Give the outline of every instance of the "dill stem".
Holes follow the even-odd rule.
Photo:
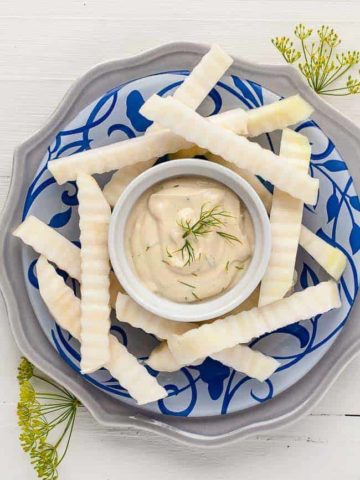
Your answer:
[[[50,425],[52,430],[54,428],[57,426],[62,423],[71,415],[72,411],[72,409],[69,408],[64,411],[65,412],[60,414],[48,424]]]
[[[320,43],[318,59],[319,59],[318,64],[318,65],[315,69],[315,80],[316,90],[319,91],[319,83],[320,65],[320,59],[322,55],[324,44],[324,40],[322,39]]]
[[[40,392],[36,394],[39,399],[56,399],[60,400],[69,401],[69,397],[66,397],[66,396],[53,393]]]
[[[61,463],[65,456],[68,450],[69,445],[73,430],[76,416],[76,410],[75,410],[72,417],[71,421],[71,425],[67,441],[64,451],[62,455],[58,461],[57,464],[58,465]]]
[[[56,389],[64,393],[67,398],[76,398],[74,397],[62,387],[61,387],[50,380],[36,374],[34,374],[33,377],[46,383],[52,386]]]
[[[70,411],[68,417],[70,417],[68,420],[66,425],[61,435],[54,446],[56,448],[60,445],[67,432],[74,417],[75,416],[74,411]]]
[[[57,405],[45,405],[40,407],[40,411],[41,415],[43,415],[57,412],[58,411],[63,410],[68,408],[68,405],[66,404],[61,404]]]
[[[320,89],[321,91],[324,86],[324,82],[325,82],[327,78],[326,73],[330,60],[332,56],[333,51],[333,47],[331,45],[328,57],[325,65],[323,71],[320,81],[319,89]]]
[[[345,93],[326,93],[327,91],[323,92],[321,92],[322,95],[333,96],[345,96],[352,95],[352,93],[351,92]]]
[[[348,65],[341,73],[341,68],[345,67],[342,64],[334,73],[332,76],[330,76],[328,80],[324,83],[323,88],[326,88],[329,84],[334,82],[345,74],[352,66],[353,65]]]
[[[322,93],[330,92],[343,90],[347,90],[349,88],[346,86],[341,87],[332,89],[330,89],[324,90]],[[355,87],[360,86],[360,80],[358,83],[354,85]]]
[[[309,63],[306,51],[306,47],[303,39],[301,39],[301,44],[305,62],[308,67],[310,71],[312,71],[311,64]],[[311,86],[315,89],[312,76],[310,74],[310,78],[306,78],[310,86]]]

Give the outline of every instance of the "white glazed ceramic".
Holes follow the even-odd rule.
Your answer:
[[[112,266],[126,292],[142,307],[159,316],[178,321],[188,321],[197,322],[221,316],[232,310],[249,297],[259,283],[265,272],[269,259],[271,248],[271,237],[270,224],[267,213],[259,197],[252,187],[239,176],[227,168],[205,160],[193,159],[170,161],[158,165],[144,172],[131,182],[121,195],[113,211],[109,232],[109,249]],[[255,241],[252,259],[246,271],[239,281],[230,290],[223,294],[202,302],[185,304],[172,301],[150,291],[139,279],[132,267],[124,248],[126,224],[133,207],[143,193],[156,184],[162,181],[179,176],[195,176],[206,177],[219,182],[231,189],[243,202],[249,212],[253,225],[255,237]]]

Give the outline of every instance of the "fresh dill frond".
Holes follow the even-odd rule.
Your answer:
[[[169,252],[168,248],[166,248],[166,252],[168,257],[171,258],[174,256]]]
[[[225,267],[225,271],[228,272],[229,270],[229,265],[230,261],[228,260]]]
[[[230,234],[226,232],[220,231],[215,232],[221,237],[223,238],[231,244],[234,242],[242,243],[240,239],[234,235]]]
[[[240,271],[244,269],[244,264],[241,263],[240,265],[235,265],[235,268]]]
[[[146,248],[146,252],[152,247],[148,246]]]
[[[192,245],[188,239],[186,239],[182,247],[174,252],[175,253],[180,252],[182,257],[185,261],[184,266],[190,266],[193,261],[195,261],[195,253],[194,249]]]
[[[195,289],[196,289],[196,286],[194,286],[185,282],[178,280],[178,283],[182,284],[190,288]]]
[[[314,29],[308,28],[302,24],[300,24],[295,27],[294,34],[300,44],[300,49],[294,48],[294,42],[289,38],[284,36],[271,39],[273,44],[281,54],[287,63],[292,64],[296,63],[300,71],[306,79],[310,87],[320,94],[325,95],[342,96],[360,93],[360,77],[354,78],[348,71],[360,63],[360,52],[356,50],[343,52],[336,52],[337,47],[341,44],[341,39],[334,29],[329,26],[323,25],[316,31],[316,36],[315,41],[312,37]],[[348,78],[341,86],[332,88],[334,83],[342,78],[345,74]]]
[[[195,250],[189,238],[193,237],[195,240],[199,237],[214,231],[215,228],[226,226],[226,218],[233,218],[233,215],[229,212],[223,209],[219,205],[209,208],[205,204],[202,205],[200,210],[199,219],[193,223],[189,220],[182,220],[177,223],[182,228],[183,232],[182,238],[184,239],[184,245],[173,253],[181,252],[182,257],[186,260],[183,266],[190,266],[196,259]],[[229,241],[240,241],[238,238],[225,232],[215,232],[221,235]],[[201,257],[201,253],[198,254],[198,261]]]
[[[33,365],[26,359],[22,358],[18,368],[18,378],[20,390],[19,401],[17,406],[18,424],[20,428],[20,440],[23,450],[30,455],[31,462],[39,478],[45,480],[56,480],[58,476],[58,467],[63,460],[68,450],[78,408],[81,404],[70,392],[44,377],[35,373]],[[36,391],[33,383],[34,381],[50,388],[50,392]],[[48,439],[50,432],[59,432],[59,434],[56,441],[51,444]]]
[[[201,300],[200,297],[199,297],[194,293],[196,292],[191,292],[195,299],[199,301]]]
[[[212,231],[214,228],[225,225],[224,218],[233,217],[230,213],[225,210],[221,210],[221,206],[217,205],[211,208],[206,209],[206,204],[201,206],[199,218],[196,222],[192,224],[189,220],[182,220],[178,223],[184,231],[182,238],[186,239],[190,234],[196,237],[204,235]]]
[[[167,261],[162,259],[162,261],[161,259],[162,263],[169,265],[171,264]]]

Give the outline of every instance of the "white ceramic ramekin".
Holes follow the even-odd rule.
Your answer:
[[[109,233],[109,251],[113,268],[124,289],[136,302],[149,311],[162,317],[178,321],[192,321],[197,322],[221,316],[235,308],[250,295],[262,279],[268,264],[271,247],[271,238],[270,225],[267,213],[260,198],[251,186],[243,179],[229,169],[206,160],[191,159],[166,162],[147,170],[130,183],[120,197],[113,211]],[[255,238],[255,242],[253,256],[247,270],[238,282],[228,291],[216,297],[197,303],[184,304],[172,301],[150,291],[139,279],[133,269],[125,251],[124,242],[125,229],[128,217],[135,203],[144,192],[155,184],[167,179],[180,176],[198,176],[205,177],[218,181],[234,191],[244,203],[248,210],[253,223]]]

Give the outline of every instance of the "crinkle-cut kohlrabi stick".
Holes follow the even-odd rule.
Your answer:
[[[247,112],[248,116],[247,125],[249,137],[255,137],[263,133],[269,133],[276,130],[281,130],[302,121],[306,120],[314,111],[313,107],[298,95],[294,95],[292,96],[264,106],[258,108],[252,109]]]
[[[58,274],[53,266],[47,261],[45,257],[41,256],[38,260],[36,266],[39,285],[39,292],[56,323],[62,328],[67,331],[75,338],[80,341],[80,326],[81,304],[80,299],[77,298],[71,288],[65,284],[63,278]],[[110,357],[105,367],[119,382],[139,404],[144,404],[159,400],[167,396],[166,390],[158,384],[157,380],[153,376],[149,374],[145,367],[138,363],[137,359],[131,354],[127,350],[113,335],[110,335]]]
[[[346,268],[347,260],[345,254],[339,249],[331,245],[304,226],[302,226],[300,236],[299,243],[316,261],[324,270],[336,280],[338,281]]]
[[[107,184],[103,187],[103,193],[111,207],[114,207],[118,199],[122,193],[129,183],[142,173],[152,167],[157,159],[152,158],[144,162],[137,163],[133,165],[128,165],[125,167],[121,168],[115,172]]]
[[[196,324],[177,322],[158,317],[148,312],[126,295],[119,294],[116,304],[116,311],[117,317],[120,321],[125,322],[150,334],[166,340],[173,335],[179,335],[197,327]],[[237,370],[261,381],[267,379],[278,368],[279,364],[276,360],[252,349],[246,346],[239,345],[217,354],[213,358]],[[157,370],[169,372],[179,370],[183,365],[179,365],[173,357],[167,346],[165,341],[152,352],[148,361],[149,366]]]
[[[217,83],[223,76],[234,61],[219,45],[214,44],[206,54],[201,58],[199,62],[174,92],[173,97],[193,110],[197,109]],[[146,133],[152,133],[157,130],[163,128],[159,125],[155,123],[148,128]]]
[[[191,364],[194,360],[205,357],[234,346],[239,343],[248,343],[252,339],[286,326],[328,311],[334,308],[339,308],[341,304],[337,284],[332,280],[319,284],[267,305],[221,319],[217,320],[210,324],[203,325],[196,329],[191,330],[180,336],[175,335],[168,339],[169,348],[177,361],[182,364]]]
[[[139,163],[140,162],[146,162],[155,157],[160,157],[168,153],[172,153],[181,149],[191,147],[190,143],[168,131],[160,131],[149,135],[126,140],[72,155],[72,156],[50,161],[47,166],[59,185],[71,180],[76,180],[79,173],[86,173],[90,175],[108,172]]]
[[[298,95],[294,95],[270,104],[266,105],[246,111],[247,121],[247,133],[242,133],[242,135],[250,137],[255,137],[265,133],[270,133],[276,130],[281,130],[290,126],[298,123],[307,119],[314,111],[313,107]],[[193,147],[187,150],[182,150],[171,155],[171,159],[186,158],[191,158],[198,155],[206,155],[206,150],[199,147]],[[230,123],[229,126],[223,125],[222,126],[240,134]]]
[[[232,63],[233,59],[217,45],[213,45],[207,54],[202,57],[200,61],[194,68],[189,75],[175,91],[173,96],[190,108],[196,110],[207,96],[211,90],[221,78]],[[103,192],[111,206],[114,206],[121,193],[128,184],[141,173],[151,167],[156,161],[158,157],[156,157],[133,166],[129,166],[119,169],[105,186]],[[162,130],[162,127],[155,123],[147,129],[145,135]]]
[[[208,152],[205,155],[207,159],[213,162],[231,169],[249,183],[254,189],[259,196],[263,203],[267,211],[269,211],[271,207],[272,198],[272,194],[258,178],[247,170],[239,168],[235,164],[228,162],[221,157]]]
[[[269,378],[277,369],[281,364],[271,357],[267,356],[244,345],[238,345],[236,346],[211,355],[211,358],[252,378],[254,378],[262,382]],[[174,372],[179,370],[185,366],[177,361],[169,349],[167,342],[163,341],[152,351],[146,363],[153,369],[162,372]],[[202,362],[192,362],[192,366]]]
[[[176,334],[180,335],[197,326],[193,323],[172,321],[158,316],[144,309],[127,295],[125,294],[118,294],[116,302],[116,316],[119,321],[129,324],[135,328],[139,328],[148,333],[152,334],[161,339],[166,339],[170,336]]]
[[[250,377],[258,380],[262,382],[268,379],[277,369],[280,365],[280,362],[270,356],[268,356],[245,345],[237,345],[234,347],[228,348],[216,353],[212,354],[211,358],[220,362],[225,365]]]
[[[298,95],[295,95],[282,100],[248,111],[244,111],[242,116],[239,109],[230,110],[208,118],[213,121],[239,135],[247,136],[251,137],[281,129],[305,120],[310,116],[313,111],[313,107],[309,104]],[[104,188],[104,193],[110,204],[113,206],[128,183],[140,173],[153,166],[153,160],[138,164],[136,167],[124,167],[114,174],[111,180]],[[206,155],[207,149],[192,145],[188,148],[182,149],[170,155],[171,159],[191,158],[197,155]],[[246,177],[253,177],[252,183],[259,183],[259,189],[264,188],[260,181],[254,176],[248,172]],[[146,133],[153,131],[151,126]],[[177,98],[175,94],[173,98]]]
[[[144,162],[139,163],[129,166],[121,167],[113,176],[104,188],[103,192],[111,206],[114,206],[117,200],[123,191],[130,182],[132,180],[141,173],[152,166],[155,163],[156,159],[151,159]],[[247,132],[246,127],[246,112],[241,109],[234,109],[207,118],[213,123],[217,124],[243,135]],[[205,153],[207,149],[200,149],[182,139],[184,150],[169,149],[169,153],[180,151],[181,152],[192,152],[192,156],[198,155],[200,153]],[[147,138],[146,134],[145,137],[139,137],[143,139]],[[180,137],[175,137],[177,142]],[[146,147],[146,140],[144,140],[144,144]]]
[[[288,162],[286,158],[281,158],[270,151],[264,149],[259,145],[214,124],[209,121],[171,97],[164,98],[154,95],[141,107],[141,113],[148,118],[158,122],[175,133],[200,146],[222,157],[226,160],[235,164],[239,167],[245,169],[270,181],[277,187],[293,196],[302,200],[307,203],[314,204],[317,197],[319,181],[304,173],[294,172],[293,165]]]
[[[18,237],[26,244],[32,247],[38,253],[44,256],[54,263],[72,277],[80,282],[81,278],[81,268],[80,249],[57,231],[56,230],[34,216],[29,216],[24,221],[12,234]],[[110,305],[115,309],[115,303],[118,292],[123,293],[124,291],[117,278],[113,272],[110,272]]]
[[[81,273],[80,250],[76,245],[71,242],[54,229],[34,216],[28,216],[17,228],[13,233],[14,236],[18,237],[26,244],[30,246],[37,252],[56,264],[59,268],[67,272],[73,278],[80,281]]]
[[[110,303],[109,285],[110,263],[108,249],[108,231],[111,214],[111,209],[95,179],[87,174],[80,174],[77,179],[79,207],[79,212],[81,272],[81,315],[80,319],[81,333],[81,373],[90,373],[99,369],[108,361],[110,356],[109,343],[110,317]]]
[[[295,264],[298,248],[303,212],[303,202],[276,188],[274,190],[270,215],[271,232],[272,236],[271,249],[271,253],[267,269],[261,283],[259,302],[259,307],[283,298],[289,291],[293,283]],[[295,160],[294,171],[297,169],[307,173],[311,155],[311,148],[308,139],[302,135],[286,128],[282,134],[280,149],[280,156],[286,157],[289,162]],[[301,160],[301,164],[297,163]]]
[[[189,142],[167,130],[166,130],[139,137],[133,138],[112,144],[106,146],[72,155],[72,156],[50,161],[47,166],[59,185],[65,183],[66,181],[75,180],[80,173],[86,173],[90,175],[108,172],[133,165],[143,162],[147,162],[156,157],[160,157],[168,153],[173,153],[182,149],[190,148],[193,145]],[[246,113],[241,109],[237,109],[231,113],[238,119],[236,125],[243,124],[246,129]],[[223,117],[228,123],[228,115],[220,114],[209,118],[210,122],[220,125]]]
[[[45,304],[57,323],[62,328],[70,333],[76,339],[80,340],[80,326],[81,304],[80,299],[76,297],[73,291],[69,286],[65,284],[63,277],[58,274],[55,269],[42,254],[36,262],[36,270],[40,294],[43,299]]]

